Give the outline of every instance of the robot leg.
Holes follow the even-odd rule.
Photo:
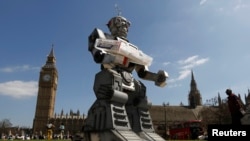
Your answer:
[[[104,69],[96,75],[95,80],[94,89],[97,99],[94,103],[89,110],[87,119],[85,121],[83,129],[87,141],[128,141],[126,140],[142,141],[142,139],[135,133],[131,130],[126,111],[125,106],[128,99],[128,94],[122,91],[122,80],[121,75],[114,70]]]
[[[165,141],[164,139],[155,132],[151,117],[150,113],[149,112],[149,108],[150,108],[152,104],[148,101],[146,94],[146,88],[144,84],[139,81],[134,81],[135,85],[135,92],[129,94],[129,98],[128,103],[126,106],[126,108],[130,123],[133,131],[139,135],[142,138],[146,140],[155,141]]]

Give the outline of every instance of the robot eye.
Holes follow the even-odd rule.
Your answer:
[[[131,23],[127,21],[127,23],[126,21],[128,28],[131,24]]]
[[[128,26],[130,26],[130,22],[127,21],[123,19],[119,18],[118,17],[115,21],[115,25],[119,27],[122,26],[130,27]]]
[[[122,25],[122,20],[120,18],[116,18],[115,21],[115,25],[120,26]]]
[[[126,24],[127,28],[130,27],[130,22],[126,21]]]

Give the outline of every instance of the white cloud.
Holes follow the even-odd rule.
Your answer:
[[[179,60],[178,63],[181,64],[187,64],[192,62],[198,58],[198,55],[193,55],[195,56],[188,57],[187,59],[183,60]]]
[[[167,86],[170,88],[173,88],[183,86],[180,84],[175,83]]]
[[[192,69],[201,65],[204,64],[209,61],[209,58],[199,58],[198,54],[193,56],[189,57],[183,60],[179,60],[178,63],[180,65],[179,70],[179,74],[177,78],[174,78],[168,81],[171,83],[182,80],[186,78],[190,75],[191,71],[191,69]]]
[[[165,62],[164,61],[163,66],[166,66],[170,64],[170,62]]]
[[[234,8],[235,12],[236,11],[240,9],[248,7],[249,6],[245,4],[241,1],[243,0],[238,0],[237,3],[237,4]]]
[[[202,5],[206,2],[208,1],[206,0],[201,0],[200,3],[200,5]]]
[[[184,79],[189,76],[189,75],[191,71],[186,69],[184,70],[182,70],[178,73],[180,74],[178,78],[177,79],[177,80],[181,80]]]
[[[24,98],[31,97],[36,95],[38,90],[38,85],[37,81],[30,81],[26,82],[17,80],[13,81],[11,81],[3,83],[0,83],[0,95],[10,96],[11,97],[19,99]]]
[[[205,63],[210,59],[208,58],[202,58],[200,59],[198,55],[193,55],[195,56],[188,57],[187,59],[178,61],[178,62],[181,66],[180,69],[183,70],[191,69],[195,67],[199,66]]]
[[[15,72],[22,71],[37,70],[40,68],[38,67],[32,67],[28,65],[23,65],[21,66],[16,66],[8,67],[0,68],[0,72],[10,73]]]

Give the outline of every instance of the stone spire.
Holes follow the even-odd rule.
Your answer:
[[[189,106],[192,108],[194,108],[199,105],[202,105],[202,100],[201,95],[197,87],[196,81],[195,81],[193,72],[191,69],[191,78],[190,89],[191,89],[189,93]]]
[[[45,65],[43,66],[46,68],[56,68],[55,63],[56,63],[56,59],[54,53],[54,46],[52,43],[52,47],[50,52],[48,56],[47,55],[47,60]]]
[[[54,45],[52,43],[52,47],[50,52],[48,56],[49,57],[55,57],[54,52]]]

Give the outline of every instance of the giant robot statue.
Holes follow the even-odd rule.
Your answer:
[[[97,28],[91,33],[88,39],[89,44],[88,49],[91,53],[95,62],[101,65],[101,71],[96,74],[93,88],[97,99],[96,100],[88,111],[88,115],[85,121],[83,128],[85,140],[90,141],[164,141],[164,139],[157,134],[155,132],[149,111],[151,103],[147,99],[145,85],[140,81],[134,79],[131,73],[135,70],[137,73],[139,78],[155,82],[155,86],[164,87],[166,84],[166,80],[168,76],[167,72],[160,70],[156,73],[150,72],[147,67],[151,65],[152,58],[145,54],[134,45],[128,42],[127,38],[128,28],[130,26],[130,22],[125,18],[121,16],[116,16],[109,21],[107,25],[112,35],[103,32],[103,31]]]

